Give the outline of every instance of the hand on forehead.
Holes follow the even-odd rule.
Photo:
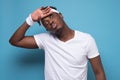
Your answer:
[[[53,12],[58,13],[60,13],[58,11],[52,8],[50,8],[49,6],[45,8],[43,7],[41,7],[42,13],[43,13],[43,17],[41,18],[43,18],[53,13]]]
[[[41,18],[43,18],[51,14],[52,13],[54,12],[51,12],[51,8],[49,7],[46,8],[42,7],[41,6],[40,11],[42,11]]]

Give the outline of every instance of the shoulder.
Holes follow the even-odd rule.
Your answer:
[[[33,36],[49,36],[49,33],[40,33],[35,35]]]
[[[53,36],[49,33],[42,33],[34,35],[34,39],[36,40],[43,41],[49,41],[52,37]]]
[[[85,40],[89,40],[93,39],[92,35],[88,33],[83,32],[76,30],[75,29],[76,36],[81,39]]]
[[[47,38],[51,35],[48,33],[42,33],[34,35],[34,37],[43,38]]]

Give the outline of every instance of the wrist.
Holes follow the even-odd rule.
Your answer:
[[[29,14],[29,15],[26,19],[26,23],[30,26],[31,26],[35,23],[32,19],[31,14]]]

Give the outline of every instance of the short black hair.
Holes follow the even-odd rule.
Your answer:
[[[45,8],[49,7],[53,9],[57,10],[57,8],[53,6],[46,6]]]
[[[48,7],[52,8],[53,9],[57,10],[57,8],[53,6],[47,6],[43,8],[46,9]],[[41,25],[40,21],[38,21],[38,24]]]

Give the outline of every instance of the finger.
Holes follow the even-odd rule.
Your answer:
[[[43,5],[40,9],[40,10],[44,10],[44,6]]]
[[[49,5],[46,9],[45,7],[45,11],[48,11],[46,10],[50,9]]]
[[[45,10],[44,9],[43,14],[45,14],[51,11],[51,8],[49,8]]]
[[[44,8],[44,11],[48,11],[50,8],[51,7],[48,7]]]
[[[45,14],[44,13],[44,17],[51,15],[53,12],[49,11],[51,12],[49,12]]]

